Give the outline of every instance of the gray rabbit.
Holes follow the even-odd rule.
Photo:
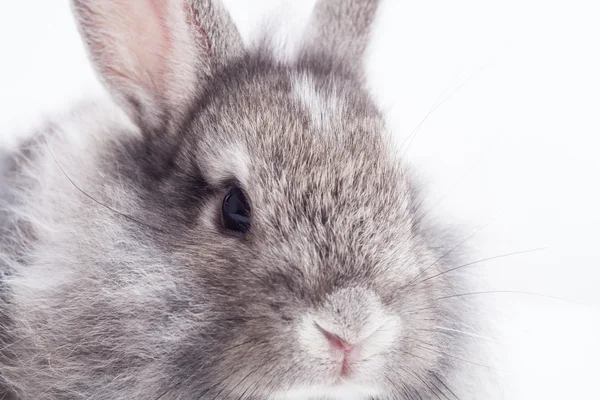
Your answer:
[[[444,273],[456,263],[437,230],[423,225],[417,195],[408,171],[395,154],[382,115],[366,90],[361,64],[378,1],[321,0],[317,4],[297,58],[284,64],[262,47],[246,50],[234,25],[219,0],[73,0],[73,10],[93,64],[115,102],[81,104],[68,119],[51,125],[5,159],[0,198],[0,395],[17,399],[427,399],[455,398],[462,388],[455,356],[468,352],[466,340],[455,333],[470,313],[457,295],[463,284],[456,274]]]

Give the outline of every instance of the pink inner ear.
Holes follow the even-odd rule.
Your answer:
[[[168,115],[175,115],[196,93],[199,72],[209,72],[210,63],[207,57],[211,52],[207,32],[200,28],[201,16],[191,0],[74,0],[76,5],[82,29],[97,67],[116,98],[123,103],[134,118],[139,118],[140,109],[146,120],[152,115],[159,120],[168,108]]]
[[[116,86],[117,91],[136,92],[141,89],[145,96],[164,92],[167,83],[165,77],[172,51],[172,41],[168,23],[169,1],[155,0],[100,0],[87,3],[87,0],[80,0],[79,4],[87,15],[84,26],[92,39],[91,50],[100,63],[100,67],[110,84]]]
[[[162,91],[166,89],[164,80],[165,72],[172,48],[172,42],[167,21],[168,15],[167,2],[159,0],[135,1],[120,1],[127,4],[123,8],[129,8],[132,24],[129,28],[124,27],[128,32],[127,40],[131,42],[126,46],[133,52],[132,56],[138,58],[133,62],[138,65],[134,66],[136,77],[132,77],[149,89]]]

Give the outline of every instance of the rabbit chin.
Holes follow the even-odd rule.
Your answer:
[[[363,384],[351,382],[345,382],[329,386],[310,386],[293,388],[284,392],[279,392],[271,396],[271,400],[304,400],[309,399],[332,400],[366,400],[383,395],[381,389]]]

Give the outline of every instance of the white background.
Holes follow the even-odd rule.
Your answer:
[[[367,62],[371,87],[387,113],[399,144],[419,127],[405,154],[428,188],[429,217],[463,228],[465,236],[482,227],[468,242],[471,260],[542,247],[546,249],[474,265],[473,269],[482,290],[531,292],[552,297],[512,293],[482,294],[497,310],[486,318],[499,326],[497,351],[504,356],[506,399],[579,399],[598,398],[597,380],[600,370],[600,253],[598,249],[600,218],[600,12],[596,1],[505,0],[501,1],[410,1],[386,0],[380,10]],[[4,1],[0,2],[0,145],[9,144],[48,117],[59,115],[77,100],[100,92],[85,58],[65,0]],[[277,8],[280,0],[226,0],[242,33],[251,38],[259,17],[279,11],[274,21],[284,18],[280,31],[292,32],[301,27],[313,1],[283,0],[285,7]]]

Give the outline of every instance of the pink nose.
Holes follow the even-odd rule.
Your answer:
[[[332,347],[347,352],[351,351],[354,346],[351,344],[345,341],[338,336],[334,334],[329,332],[318,325],[317,326],[318,328],[323,334],[327,339]]]

